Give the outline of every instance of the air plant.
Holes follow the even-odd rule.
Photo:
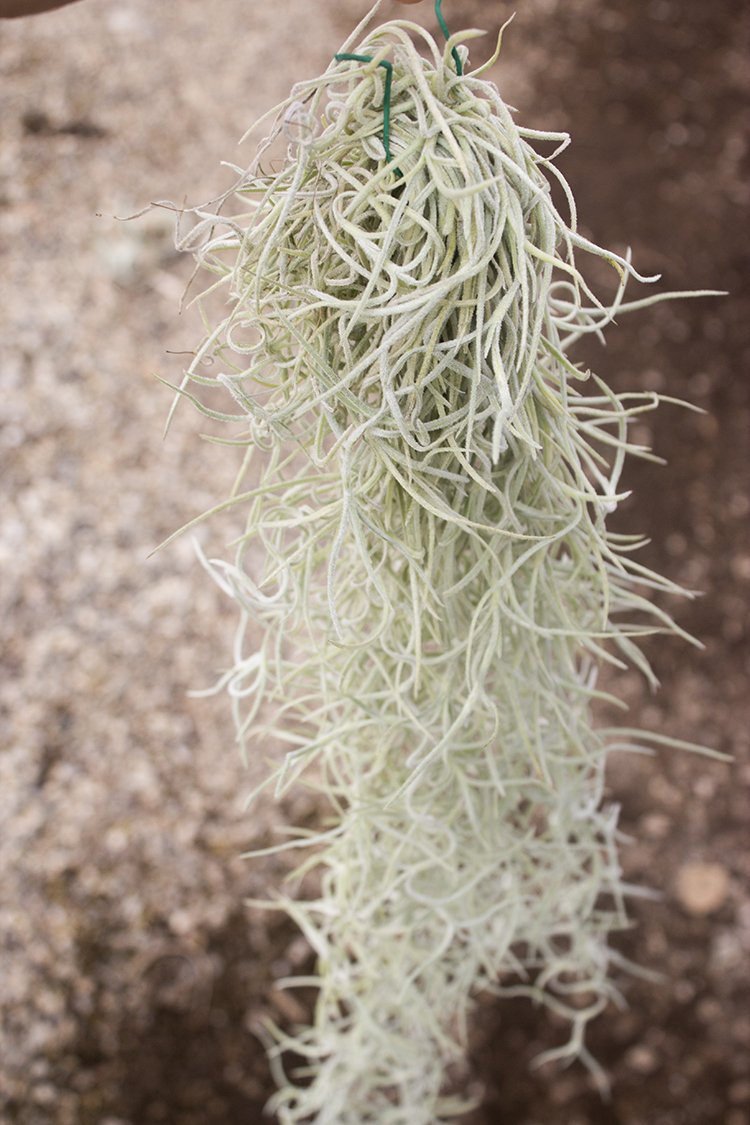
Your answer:
[[[598,247],[578,233],[573,193],[553,163],[570,138],[519,127],[484,69],[467,71],[469,31],[449,37],[444,49],[418,24],[400,19],[368,32],[361,23],[322,76],[294,87],[251,165],[216,205],[195,210],[195,226],[181,241],[224,293],[230,309],[199,345],[179,390],[208,415],[244,425],[242,477],[228,502],[245,520],[233,559],[205,563],[242,612],[233,666],[219,684],[230,692],[243,745],[283,746],[280,762],[264,783],[280,797],[299,783],[319,793],[326,809],[318,829],[291,828],[288,839],[253,854],[301,848],[298,873],[318,872],[316,897],[299,901],[276,890],[271,901],[297,922],[317,957],[317,975],[279,983],[317,989],[314,1024],[294,1031],[272,1028],[271,1062],[280,1086],[271,1107],[283,1122],[427,1125],[463,1113],[468,1101],[446,1093],[446,1066],[463,1057],[472,1000],[478,990],[528,995],[570,1020],[570,1040],[544,1057],[581,1058],[605,1081],[583,1040],[586,1024],[617,995],[608,936],[627,925],[625,886],[617,856],[617,808],[603,798],[605,760],[613,747],[639,749],[661,739],[629,728],[594,728],[592,702],[617,700],[596,685],[600,667],[635,667],[656,684],[638,641],[657,631],[687,635],[652,598],[684,591],[637,561],[638,538],[610,531],[605,521],[624,496],[619,481],[626,457],[655,458],[629,439],[630,422],[658,406],[656,393],[616,393],[571,357],[582,336],[601,337],[616,315],[676,296],[668,292],[625,303],[627,279],[643,280],[628,258]],[[581,254],[605,260],[619,279],[613,299],[600,301],[578,269]],[[200,395],[207,386],[227,392],[227,411],[211,409]],[[290,1077],[282,1065],[286,1050],[305,1060]],[[552,202],[553,183],[562,188],[567,215]],[[279,140],[286,148],[279,166],[269,160]]]

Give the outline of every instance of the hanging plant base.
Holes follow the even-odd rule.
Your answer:
[[[569,137],[520,128],[494,85],[468,66],[467,31],[440,46],[418,25],[402,19],[351,37],[323,76],[295,87],[253,162],[215,207],[195,209],[196,225],[182,240],[230,303],[226,318],[208,329],[179,390],[208,415],[246,426],[243,477],[228,503],[244,518],[233,559],[205,563],[242,612],[234,665],[221,682],[233,699],[241,740],[250,754],[282,744],[282,762],[261,789],[309,785],[327,806],[320,829],[291,828],[288,840],[253,854],[300,849],[300,872],[318,871],[318,897],[301,902],[274,890],[270,901],[296,921],[317,955],[317,976],[289,982],[317,989],[314,1024],[291,1033],[269,1027],[269,1051],[280,1089],[270,1106],[282,1122],[430,1125],[463,1114],[470,1102],[444,1093],[446,1068],[463,1058],[473,999],[479,990],[530,997],[569,1021],[570,1040],[543,1058],[583,1059],[603,1088],[605,1076],[584,1045],[585,1025],[615,998],[609,936],[628,925],[625,899],[638,891],[623,882],[617,854],[617,807],[604,800],[604,764],[613,748],[638,751],[658,743],[695,747],[625,727],[596,729],[590,713],[595,700],[619,701],[596,686],[600,667],[635,668],[656,685],[638,641],[658,631],[687,636],[659,606],[660,595],[686,592],[638,562],[639,539],[610,531],[606,521],[624,496],[619,480],[626,457],[655,458],[630,438],[630,423],[659,404],[656,393],[617,393],[575,361],[575,346],[585,335],[600,338],[616,315],[677,296],[667,292],[625,302],[627,280],[643,281],[628,258],[598,247],[579,233],[572,193],[554,163]],[[618,287],[609,302],[597,298],[579,269],[586,255],[610,264]],[[219,412],[200,401],[205,387],[222,387],[232,408]],[[286,1075],[281,1058],[288,1049],[306,1061],[299,1073]],[[554,183],[567,203],[564,216],[552,201]],[[261,628],[260,644],[249,643],[249,621]]]

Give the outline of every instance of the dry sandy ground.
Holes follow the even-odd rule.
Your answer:
[[[205,199],[226,181],[218,161],[237,158],[235,142],[252,119],[282,97],[292,80],[321,70],[365,5],[335,0],[249,4],[243,0],[89,0],[69,10],[0,27],[0,570],[0,869],[1,1004],[0,1120],[25,1125],[236,1125],[258,1121],[271,1084],[250,1028],[264,1010],[292,1021],[300,1012],[269,988],[272,977],[306,961],[306,948],[288,925],[267,923],[243,909],[242,899],[280,876],[277,868],[238,859],[279,814],[270,808],[243,816],[243,797],[262,764],[241,769],[225,700],[190,700],[186,690],[210,684],[225,664],[235,617],[197,565],[187,539],[148,557],[165,535],[222,497],[236,468],[230,451],[200,442],[201,420],[182,410],[165,444],[161,435],[170,395],[153,377],[178,378],[180,361],[166,352],[193,347],[199,331],[190,313],[175,313],[189,267],[172,252],[169,224],[157,216],[131,225],[115,220],[153,199]],[[664,902],[638,907],[639,926],[621,948],[665,974],[664,983],[629,987],[630,1011],[608,1013],[595,1029],[593,1046],[614,1077],[613,1100],[600,1104],[583,1072],[526,1074],[527,1061],[560,1031],[531,1009],[481,1003],[473,1047],[475,1072],[487,1087],[486,1107],[474,1121],[515,1125],[747,1125],[750,1099],[747,959],[750,943],[746,842],[748,711],[745,597],[750,579],[748,467],[747,314],[743,107],[747,100],[747,19],[738,1],[632,0],[616,7],[589,0],[525,0],[496,76],[528,125],[571,128],[576,144],[564,169],[576,188],[586,227],[607,244],[632,243],[641,268],[664,271],[666,287],[731,287],[730,301],[658,310],[624,326],[597,368],[614,382],[684,394],[711,411],[705,418],[665,408],[652,436],[671,467],[630,473],[637,494],[622,524],[654,535],[650,563],[708,595],[679,616],[708,646],[703,654],[662,643],[650,649],[665,689],[655,702],[630,678],[621,685],[639,720],[735,754],[732,768],[661,754],[654,762],[613,764],[612,785],[636,842],[624,850],[629,873],[664,891]],[[504,5],[455,0],[450,21],[495,27],[508,14]],[[232,535],[231,521],[199,531],[206,549]]]

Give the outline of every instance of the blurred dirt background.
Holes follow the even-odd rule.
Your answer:
[[[169,393],[153,377],[179,378],[179,351],[193,347],[200,330],[192,313],[176,314],[190,264],[173,254],[170,223],[157,213],[133,224],[116,220],[155,199],[201,201],[228,182],[219,160],[248,160],[235,142],[253,119],[283,97],[292,81],[320,71],[366,6],[358,0],[277,0],[272,6],[235,0],[88,0],[65,11],[0,25],[0,681],[0,1121],[22,1125],[228,1125],[259,1122],[272,1084],[252,1029],[265,1013],[283,1021],[305,1018],[298,1001],[272,991],[272,978],[306,964],[307,948],[287,923],[258,916],[242,904],[283,874],[277,864],[241,861],[241,851],[270,837],[275,818],[313,814],[304,804],[243,814],[243,797],[265,767],[240,763],[225,699],[189,699],[187,690],[209,686],[227,662],[235,615],[199,568],[187,538],[149,558],[164,536],[224,496],[236,467],[232,451],[201,442],[202,421],[184,409],[162,443]],[[750,551],[747,117],[749,12],[742,0],[623,0],[523,0],[493,76],[526,125],[572,131],[574,143],[560,164],[575,189],[585,233],[619,249],[630,243],[639,269],[662,273],[665,288],[729,288],[731,297],[665,306],[627,318],[591,360],[617,388],[647,387],[692,400],[708,412],[702,416],[665,406],[645,433],[669,467],[631,467],[621,527],[651,534],[647,562],[706,596],[675,608],[681,624],[704,640],[704,652],[657,639],[648,649],[664,687],[653,699],[631,675],[617,684],[631,703],[633,721],[733,753],[731,767],[676,753],[612,763],[611,794],[623,807],[623,859],[630,878],[660,890],[662,901],[633,904],[634,927],[618,944],[623,953],[664,976],[658,983],[624,979],[629,1008],[609,1011],[592,1029],[591,1046],[612,1077],[612,1100],[602,1103],[583,1069],[528,1071],[533,1054],[559,1040],[561,1027],[529,1006],[479,1000],[468,1082],[485,1087],[485,1107],[471,1125],[746,1125],[750,1120],[750,905],[747,843],[750,721],[747,632]],[[511,9],[490,0],[449,0],[449,24],[497,28]],[[207,551],[233,535],[230,519],[198,532]],[[410,13],[433,26],[426,2]]]

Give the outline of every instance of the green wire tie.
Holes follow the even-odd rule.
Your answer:
[[[435,14],[446,41],[450,38],[450,33],[441,11],[442,5],[442,0],[435,0]],[[451,52],[456,68],[456,72],[459,77],[463,75],[463,68],[461,60],[456,47],[453,47]]]
[[[391,93],[393,74],[393,64],[387,60],[381,60],[377,65],[384,68],[386,72],[383,105],[383,126],[382,137],[387,163],[391,163],[393,158],[390,148],[390,129]],[[364,63],[373,62],[373,57],[368,55],[352,53],[338,53],[334,56],[336,61],[354,61]],[[442,13],[442,0],[435,0],[435,13],[446,41],[450,38],[450,33]],[[451,52],[456,68],[457,76],[463,76],[462,62],[455,46]],[[403,179],[403,174],[397,166],[394,170]]]
[[[382,60],[377,64],[386,70],[383,106],[383,129],[382,138],[388,164],[392,161],[392,155],[390,149],[390,126],[391,92],[393,72],[392,62],[386,60]],[[372,62],[372,56],[349,53],[339,53],[335,55],[336,61],[354,61],[366,63]],[[400,169],[395,169],[401,177]]]

